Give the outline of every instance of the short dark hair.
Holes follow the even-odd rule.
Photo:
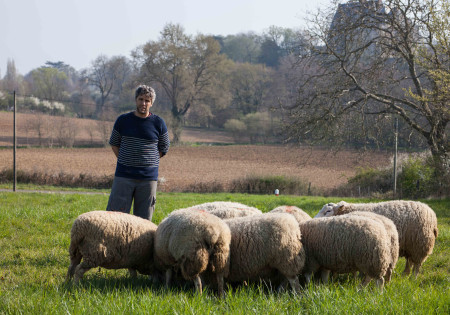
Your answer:
[[[152,100],[152,104],[153,104],[156,98],[156,95],[155,91],[152,87],[145,85],[139,85],[136,90],[135,93],[135,99],[136,99],[141,95],[146,95],[150,96]]]

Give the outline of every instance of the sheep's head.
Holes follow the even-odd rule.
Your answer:
[[[314,218],[326,217],[333,216],[336,204],[332,203],[327,203],[329,204],[325,204],[322,208],[317,214]]]
[[[323,206],[322,208],[314,218],[327,217],[329,217],[339,215],[346,213],[345,209],[346,209],[348,205],[345,201],[341,201],[337,204],[333,203],[329,203]]]

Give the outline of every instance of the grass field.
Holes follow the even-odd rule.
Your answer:
[[[189,289],[174,288],[167,290],[160,286],[151,284],[146,277],[140,276],[136,279],[130,279],[124,269],[116,271],[103,269],[92,270],[86,273],[78,288],[64,282],[69,263],[68,252],[70,229],[74,219],[81,213],[106,207],[108,195],[22,193],[0,192],[0,314],[207,314],[413,314],[450,314],[450,200],[423,200],[435,210],[438,217],[439,235],[432,255],[427,259],[417,279],[400,276],[404,266],[404,258],[400,259],[391,282],[386,285],[384,293],[380,294],[372,282],[365,290],[357,291],[357,281],[344,275],[327,285],[315,283],[303,288],[301,294],[295,295],[290,292],[278,293],[263,285],[228,289],[226,299],[220,300],[207,289],[201,297]],[[313,216],[326,202],[338,202],[339,198],[264,195],[159,193],[157,207],[154,218],[155,223],[159,223],[167,214],[176,209],[214,200],[231,200],[254,206],[266,212],[281,204],[297,205]]]

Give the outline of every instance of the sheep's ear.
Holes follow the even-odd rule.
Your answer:
[[[346,206],[343,204],[339,204],[341,205],[337,205],[334,209],[335,215],[340,215],[345,213]]]

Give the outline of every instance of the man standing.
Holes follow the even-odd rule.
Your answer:
[[[117,211],[130,213],[132,202],[134,199],[133,214],[151,221],[155,207],[159,160],[168,152],[170,143],[168,131],[164,120],[150,111],[156,97],[154,89],[145,85],[139,85],[135,92],[136,110],[119,116],[115,122],[109,142],[117,159],[115,175],[106,211]]]

